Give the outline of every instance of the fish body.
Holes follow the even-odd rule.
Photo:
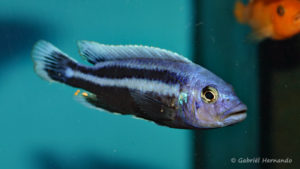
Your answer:
[[[87,66],[80,64],[51,44],[45,41],[39,41],[34,47],[32,54],[36,73],[46,80],[58,82],[87,91],[80,95],[78,90],[75,94],[75,98],[86,105],[95,108],[125,115],[133,115],[137,117],[152,121],[160,125],[168,126],[174,128],[192,129],[201,128],[212,128],[221,127],[237,123],[245,119],[247,107],[243,104],[235,94],[231,86],[215,75],[201,66],[195,64],[178,54],[165,50],[157,48],[141,46],[116,46],[99,44],[95,42],[81,41],[78,43],[80,54],[93,66]]]
[[[258,40],[262,40],[266,38],[270,38],[276,40],[281,40],[292,37],[294,35],[300,32],[300,0],[250,0],[246,6],[239,1],[236,2],[234,11],[236,18],[239,22],[243,24],[248,24],[252,28],[253,32],[253,38]]]

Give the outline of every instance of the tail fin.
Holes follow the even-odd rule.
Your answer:
[[[236,0],[234,12],[236,18],[239,23],[247,23],[247,6],[245,6],[242,2],[238,0],[237,2]]]
[[[38,75],[44,79],[51,82],[54,81],[65,83],[67,79],[71,77],[73,73],[72,66],[73,68],[75,64],[76,66],[76,61],[75,61],[68,57],[68,56],[53,45],[50,43],[42,40],[37,42],[33,48],[32,54],[32,58],[35,65],[35,70]]]

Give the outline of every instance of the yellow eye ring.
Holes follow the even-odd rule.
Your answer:
[[[218,93],[217,89],[211,86],[206,86],[206,87],[202,89],[201,96],[202,100],[207,103],[215,103],[217,101],[218,97]]]

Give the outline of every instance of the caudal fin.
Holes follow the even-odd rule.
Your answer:
[[[234,12],[236,18],[239,23],[247,23],[247,10],[248,10],[247,6],[245,6],[242,2],[238,0],[237,2],[236,0]]]
[[[56,81],[60,82],[65,83],[68,78],[71,77],[73,72],[72,68],[75,64],[76,66],[76,61],[72,60],[68,55],[64,53],[50,43],[42,40],[40,40],[34,45],[32,53],[32,58],[35,65],[35,70],[38,75],[44,79],[48,81]]]

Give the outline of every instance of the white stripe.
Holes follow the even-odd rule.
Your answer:
[[[66,67],[65,74],[68,78],[71,78],[73,75],[73,70],[72,69],[68,67],[67,69]]]
[[[77,71],[74,71],[73,77],[85,80],[90,82],[95,83],[100,86],[121,87],[125,87],[131,89],[135,89],[144,92],[153,92],[164,95],[175,96],[173,95],[178,96],[179,92],[180,89],[179,84],[174,84],[170,85],[159,81],[143,79],[133,78],[113,79],[105,78],[101,78],[96,76],[85,74],[81,72]]]

